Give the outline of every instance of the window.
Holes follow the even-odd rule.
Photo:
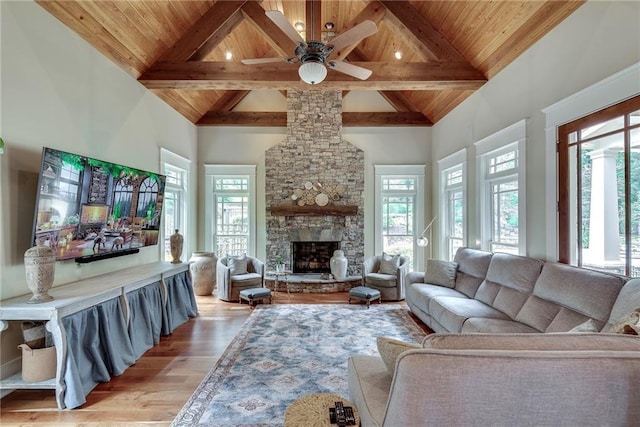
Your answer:
[[[476,143],[479,156],[481,225],[481,247],[485,250],[525,255],[526,251],[525,238],[525,220],[524,197],[525,183],[524,162],[526,130],[524,120]]]
[[[207,209],[206,217],[211,219],[207,223],[207,238],[206,247],[220,257],[228,255],[255,254],[255,166],[205,165],[207,180]]]
[[[164,217],[162,258],[166,261],[172,261],[170,246],[170,236],[174,233],[176,229],[183,235],[183,260],[188,257],[190,245],[188,220],[189,216],[189,202],[188,198],[190,187],[190,176],[189,171],[190,165],[190,161],[166,150],[162,149],[161,152],[162,170],[166,178],[163,208],[163,215]]]
[[[559,261],[635,277],[640,277],[640,152],[640,95],[636,97],[560,126],[558,130],[558,160],[559,197],[558,210],[559,238]]]
[[[422,221],[418,219],[418,212],[423,212],[424,201],[423,196],[424,166],[375,166],[376,176],[376,236],[375,253],[401,254],[409,259],[410,269],[422,268],[422,262],[418,256],[416,241],[418,227],[422,227]]]
[[[465,246],[466,223],[465,219],[466,205],[466,150],[462,150],[438,162],[440,171],[440,188],[441,200],[440,215],[442,219],[441,224],[442,243],[441,247],[442,259],[452,260],[459,247]]]

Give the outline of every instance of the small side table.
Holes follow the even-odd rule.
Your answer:
[[[276,271],[274,270],[272,271],[267,271],[266,276],[272,276],[275,278],[274,283],[274,295],[277,295],[279,287],[280,277],[284,277],[285,282],[288,296],[290,300],[290,292],[289,288],[288,277],[293,272],[289,270]]]
[[[285,427],[336,427],[338,424],[331,424],[329,416],[329,408],[335,407],[335,402],[340,401],[345,407],[350,406],[353,410],[355,418],[355,425],[360,426],[360,420],[358,412],[355,406],[349,401],[338,395],[327,393],[316,393],[304,396],[292,402],[286,410],[284,424]]]

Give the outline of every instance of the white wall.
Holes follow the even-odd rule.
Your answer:
[[[433,151],[432,158],[435,162],[463,148],[468,148],[468,242],[471,247],[479,236],[475,157],[473,143],[523,119],[527,120],[527,255],[542,258],[547,258],[547,230],[546,211],[555,207],[555,195],[547,197],[544,184],[547,164],[555,164],[555,158],[547,158],[545,147],[545,119],[543,109],[572,94],[640,61],[640,1],[589,1],[454,110],[432,128]],[[433,188],[435,196],[439,192]]]
[[[196,127],[172,109],[39,6],[32,2],[4,2],[0,3],[1,26],[1,87],[0,134],[6,143],[5,154],[0,156],[0,300],[28,293],[22,256],[30,245],[35,206],[35,198],[42,147],[46,146],[159,173],[161,146],[195,162],[197,152]],[[80,265],[71,260],[56,263],[55,286],[86,277],[160,259],[160,245],[141,249],[141,253]],[[2,360],[6,360],[5,349],[16,347],[12,344],[5,346],[7,333],[2,333]]]
[[[199,127],[198,132],[199,149],[198,154],[198,176],[201,181],[204,173],[202,164],[257,164],[257,251],[256,256],[265,260],[265,209],[264,188],[265,176],[264,165],[265,151],[284,140],[286,136],[286,128],[244,127]],[[365,255],[373,255],[373,216],[374,203],[373,194],[373,164],[430,164],[430,128],[363,128],[349,127],[343,129],[343,137],[348,141],[365,152]],[[201,205],[199,209],[199,228],[204,231],[205,207]],[[201,185],[200,199],[204,201],[204,185]],[[199,247],[204,247],[204,236],[200,235]],[[357,96],[356,92],[350,92],[350,96]],[[426,189],[428,201],[430,188]],[[425,213],[425,219],[431,216]]]

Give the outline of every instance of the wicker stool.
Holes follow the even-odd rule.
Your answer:
[[[242,303],[242,299],[248,301],[250,307],[253,307],[253,302],[259,300],[263,300],[268,297],[270,304],[271,302],[271,290],[264,287],[256,288],[245,289],[239,292],[239,303]]]
[[[349,304],[351,303],[351,299],[354,298],[362,300],[366,300],[367,308],[371,307],[370,306],[370,302],[373,301],[378,300],[378,303],[381,303],[381,294],[379,290],[363,286],[358,286],[350,289],[349,294]]]

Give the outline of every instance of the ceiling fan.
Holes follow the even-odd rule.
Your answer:
[[[319,41],[305,41],[294,27],[289,23],[284,15],[279,10],[265,11],[268,18],[272,20],[287,36],[297,44],[293,57],[243,59],[241,62],[247,65],[278,62],[301,63],[298,72],[302,80],[309,84],[317,84],[323,81],[327,74],[327,67],[359,79],[365,80],[372,74],[371,70],[341,61],[328,59],[332,52],[340,50],[376,33],[378,28],[373,21],[367,20],[340,34],[326,43]]]

